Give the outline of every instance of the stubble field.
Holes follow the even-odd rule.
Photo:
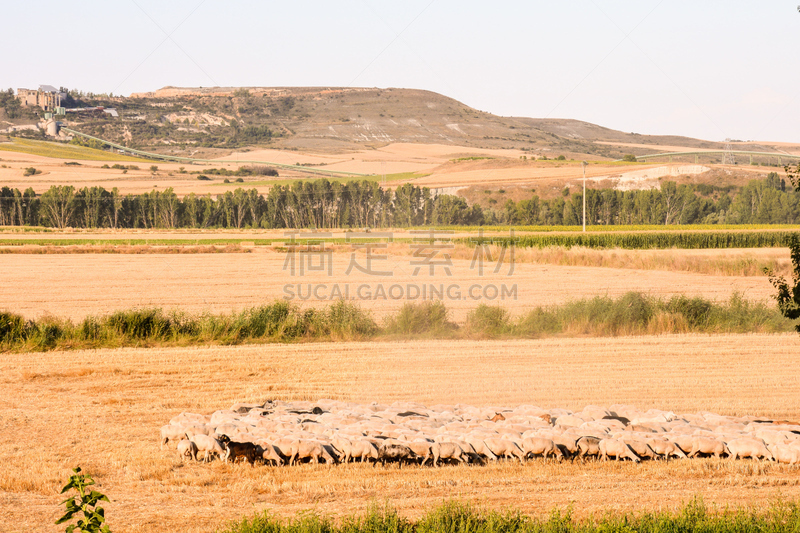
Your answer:
[[[474,185],[493,189],[521,187],[528,198],[535,192],[540,196],[548,197],[559,193],[565,186],[578,187],[582,184],[583,170],[579,160],[566,161],[540,160],[530,153],[509,149],[483,149],[459,146],[394,143],[372,149],[333,154],[270,149],[235,152],[208,163],[171,163],[130,158],[117,154],[35,141],[0,142],[0,184],[22,190],[32,187],[39,194],[54,185],[72,185],[78,188],[99,186],[109,190],[115,187],[123,194],[135,194],[171,188],[181,197],[190,193],[219,195],[240,187],[257,189],[264,195],[274,183],[284,184],[288,180],[307,180],[326,176],[325,171],[353,173],[353,179],[367,179],[380,181],[390,188],[407,183],[455,194],[459,190]],[[658,178],[685,181],[709,181],[696,175],[713,167],[658,163],[621,163],[609,161],[591,161],[585,171],[591,187],[610,187],[624,183],[626,188],[650,188],[658,185]],[[212,176],[210,181],[198,180],[198,174],[215,167],[233,171],[254,161],[288,165],[302,165],[319,175],[281,167],[279,178],[246,177],[237,184],[232,176],[226,185],[222,176]],[[741,185],[767,172],[762,167],[727,168],[727,180]],[[110,169],[101,167],[120,161],[127,165],[133,162],[136,169]],[[24,176],[23,171],[31,166],[42,172],[33,176]],[[159,168],[154,172],[150,170],[151,164]]]
[[[361,306],[372,311],[377,320],[398,310],[418,288],[444,287],[444,301],[456,322],[464,321],[468,312],[481,303],[506,306],[516,316],[532,309],[596,295],[618,296],[631,290],[662,297],[684,294],[726,302],[735,291],[754,302],[768,302],[773,290],[766,277],[756,272],[761,264],[785,264],[785,250],[692,252],[675,250],[662,252],[577,251],[522,251],[511,275],[506,264],[495,274],[495,263],[486,263],[482,277],[467,251],[461,250],[461,258],[452,260],[449,277],[443,266],[437,266],[432,276],[427,266],[419,267],[409,250],[397,244],[398,254],[373,262],[373,271],[393,271],[393,276],[370,275],[351,265],[351,253],[335,253],[325,260],[332,265],[331,275],[326,271],[306,271],[301,276],[298,258],[293,275],[285,253],[261,246],[252,253],[182,254],[0,254],[3,282],[0,286],[2,307],[31,319],[49,315],[77,320],[133,307],[158,307],[194,312],[230,312],[294,296],[294,302],[303,306],[320,306],[330,302],[323,299],[347,295]],[[518,297],[501,298],[492,288],[505,286],[510,291],[516,284]],[[357,264],[366,269],[363,253],[354,258]]]
[[[361,402],[417,401],[428,405],[463,403],[498,407],[528,404],[577,410],[589,405],[623,404],[685,412],[711,411],[723,414],[800,418],[800,368],[795,363],[800,344],[796,335],[679,335],[655,337],[508,341],[426,341],[383,343],[336,343],[200,348],[133,349],[3,355],[0,367],[0,500],[10,531],[56,531],[60,486],[76,464],[95,474],[111,500],[106,509],[114,531],[212,531],[225,521],[265,509],[285,517],[306,509],[336,516],[362,511],[372,503],[390,502],[405,516],[416,517],[446,499],[458,499],[497,509],[512,507],[537,516],[572,505],[577,516],[615,511],[673,509],[699,495],[710,505],[767,505],[772,498],[800,498],[800,469],[792,466],[708,459],[646,463],[546,464],[536,461],[479,467],[403,468],[356,465],[280,467],[181,464],[173,450],[158,450],[158,428],[181,411],[209,413],[239,401],[336,398]]]

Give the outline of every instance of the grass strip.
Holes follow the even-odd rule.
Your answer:
[[[483,510],[462,502],[450,501],[430,510],[416,521],[401,517],[389,506],[373,506],[363,515],[351,515],[339,521],[314,513],[305,512],[285,521],[266,512],[228,525],[219,533],[641,533],[750,533],[754,532],[793,533],[800,530],[800,506],[795,502],[776,501],[764,510],[748,508],[713,510],[696,498],[676,511],[662,511],[634,513],[608,513],[600,517],[574,518],[570,509],[563,510],[553,509],[545,519],[533,518],[513,509],[504,511]]]
[[[63,159],[98,161],[115,161],[138,162],[146,163],[150,160],[123,155],[108,151],[99,150],[87,147],[69,144],[17,138],[11,138],[9,143],[0,143],[0,151],[22,153],[39,156]]]
[[[481,304],[469,314],[465,324],[459,325],[450,320],[448,308],[439,300],[408,303],[378,324],[370,312],[351,302],[340,300],[319,308],[302,308],[288,301],[280,301],[228,314],[194,314],[153,308],[123,310],[100,317],[88,317],[76,324],[69,320],[50,317],[28,320],[18,314],[0,311],[0,351],[18,352],[148,346],[228,345],[249,343],[337,341],[342,340],[390,340],[414,338],[479,339],[506,338],[537,338],[551,336],[613,336],[682,333],[777,333],[793,331],[793,323],[781,315],[777,308],[750,302],[735,294],[726,302],[714,302],[700,297],[676,296],[666,299],[630,292],[618,298],[598,297],[576,300],[561,305],[537,308],[519,317],[512,317],[506,308]]]

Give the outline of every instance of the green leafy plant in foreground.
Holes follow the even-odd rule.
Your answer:
[[[111,533],[109,527],[105,523],[104,509],[97,504],[102,501],[110,501],[105,495],[89,488],[96,483],[92,477],[81,473],[81,467],[73,469],[74,475],[70,476],[69,481],[62,489],[62,494],[74,488],[78,493],[61,502],[66,506],[66,513],[55,524],[60,524],[70,521],[79,513],[83,512],[83,519],[67,527],[64,533]]]
[[[769,276],[771,284],[779,291],[774,297],[777,301],[780,312],[787,318],[793,320],[800,318],[800,237],[795,234],[789,239],[789,247],[791,251],[791,258],[793,266],[793,274],[792,287],[788,284],[785,278],[776,276],[772,270],[768,268],[763,269],[765,273]],[[794,327],[800,334],[800,323]]]

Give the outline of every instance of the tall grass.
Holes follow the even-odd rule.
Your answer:
[[[63,349],[134,346],[219,344],[225,345],[245,343],[420,338],[535,338],[558,335],[607,336],[680,333],[772,333],[793,331],[793,322],[783,317],[777,308],[750,302],[735,293],[727,302],[718,303],[700,297],[676,296],[666,299],[635,292],[630,292],[617,298],[602,296],[571,301],[564,304],[537,308],[519,317],[513,317],[507,309],[498,306],[480,305],[468,314],[466,322],[460,326],[450,320],[448,308],[440,301],[409,302],[379,325],[368,311],[351,302],[341,300],[321,308],[303,309],[287,301],[280,301],[230,314],[191,314],[154,308],[124,310],[100,317],[88,317],[76,324],[68,320],[46,317],[32,322],[10,312],[0,312],[0,351],[37,351]]]
[[[396,315],[388,317],[385,321],[384,333],[389,335],[402,336],[419,336],[440,337],[449,336],[457,329],[457,325],[449,321],[449,312],[442,301],[425,301],[418,303],[407,303],[403,305]]]
[[[509,336],[536,337],[551,335],[575,335],[608,336],[677,333],[743,333],[747,332],[774,333],[792,331],[792,322],[784,318],[777,309],[761,303],[752,303],[735,294],[726,302],[714,302],[701,297],[675,296],[665,299],[630,291],[618,298],[603,296],[575,300],[562,305],[536,308],[515,322],[503,325]],[[496,328],[492,332],[496,335],[503,331]]]
[[[379,330],[369,311],[342,300],[322,309],[303,309],[282,300],[272,304],[246,309],[237,313],[217,315],[208,314],[192,315],[177,311],[167,312],[158,308],[135,309],[119,311],[103,317],[88,317],[78,323],[46,317],[36,321],[25,321],[21,316],[6,312],[0,313],[0,348],[15,351],[36,351],[54,349],[85,348],[177,344],[181,345],[210,343],[219,344],[236,344],[248,342],[284,342],[302,340],[355,340],[373,337]]]
[[[265,513],[229,525],[219,533],[621,533],[665,533],[688,532],[725,533],[749,533],[757,531],[775,533],[792,533],[800,530],[800,506],[795,502],[777,502],[766,510],[741,508],[722,512],[710,510],[701,500],[695,499],[676,511],[647,512],[635,514],[608,513],[600,518],[575,519],[569,511],[553,510],[546,519],[534,518],[513,510],[502,512],[480,509],[462,502],[448,502],[431,510],[418,520],[413,521],[401,518],[391,508],[372,507],[365,515],[347,517],[338,524],[331,519],[314,514],[302,514],[293,519],[283,520]]]

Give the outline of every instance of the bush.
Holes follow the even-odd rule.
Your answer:
[[[509,312],[501,306],[492,306],[481,304],[474,310],[468,314],[466,324],[466,329],[469,334],[481,337],[495,337],[509,332],[511,326]]]
[[[51,317],[46,317],[32,324],[27,334],[27,342],[29,347],[37,349],[51,349],[56,347],[59,342],[65,337],[70,325],[68,322],[59,320]]]
[[[405,303],[396,316],[389,318],[386,323],[385,331],[390,334],[401,335],[445,335],[456,330],[458,326],[448,321],[449,313],[445,305],[440,301],[427,301],[419,303]]]
[[[201,174],[201,175],[198,176],[197,179],[203,181],[212,181],[210,180],[212,179],[207,176]]]
[[[343,300],[339,300],[328,307],[327,311],[322,318],[325,322],[325,334],[338,339],[347,340],[352,340],[368,338],[374,336],[378,331],[378,326],[372,318],[370,312],[361,308],[355,304],[347,302]]]
[[[297,311],[292,305],[287,302],[280,301],[271,305],[256,307],[242,311],[234,320],[231,330],[233,340],[240,341],[249,338],[263,338],[267,337],[290,338],[295,338],[305,334],[306,328],[299,325],[296,319]]]
[[[0,312],[0,342],[7,343],[17,342],[25,338],[27,333],[26,328],[26,324],[22,316],[6,312]]]
[[[37,169],[33,167],[26,167],[23,172],[23,176],[27,177],[30,176],[37,175],[42,173],[42,171]]]
[[[567,160],[565,159],[567,158],[563,155],[559,155],[556,159],[556,160],[561,161]]]
[[[106,323],[111,328],[119,335],[134,339],[153,339],[166,337],[171,331],[171,323],[169,319],[163,315],[162,310],[153,308],[155,309],[149,309],[125,311],[119,311],[114,313],[108,317]]]
[[[636,162],[637,160],[636,156],[632,154],[625,154],[623,157],[623,161],[628,162]]]
[[[252,175],[265,176],[278,177],[279,175],[278,171],[272,167],[260,165],[254,165],[247,167],[241,167],[238,171],[248,171]]]

